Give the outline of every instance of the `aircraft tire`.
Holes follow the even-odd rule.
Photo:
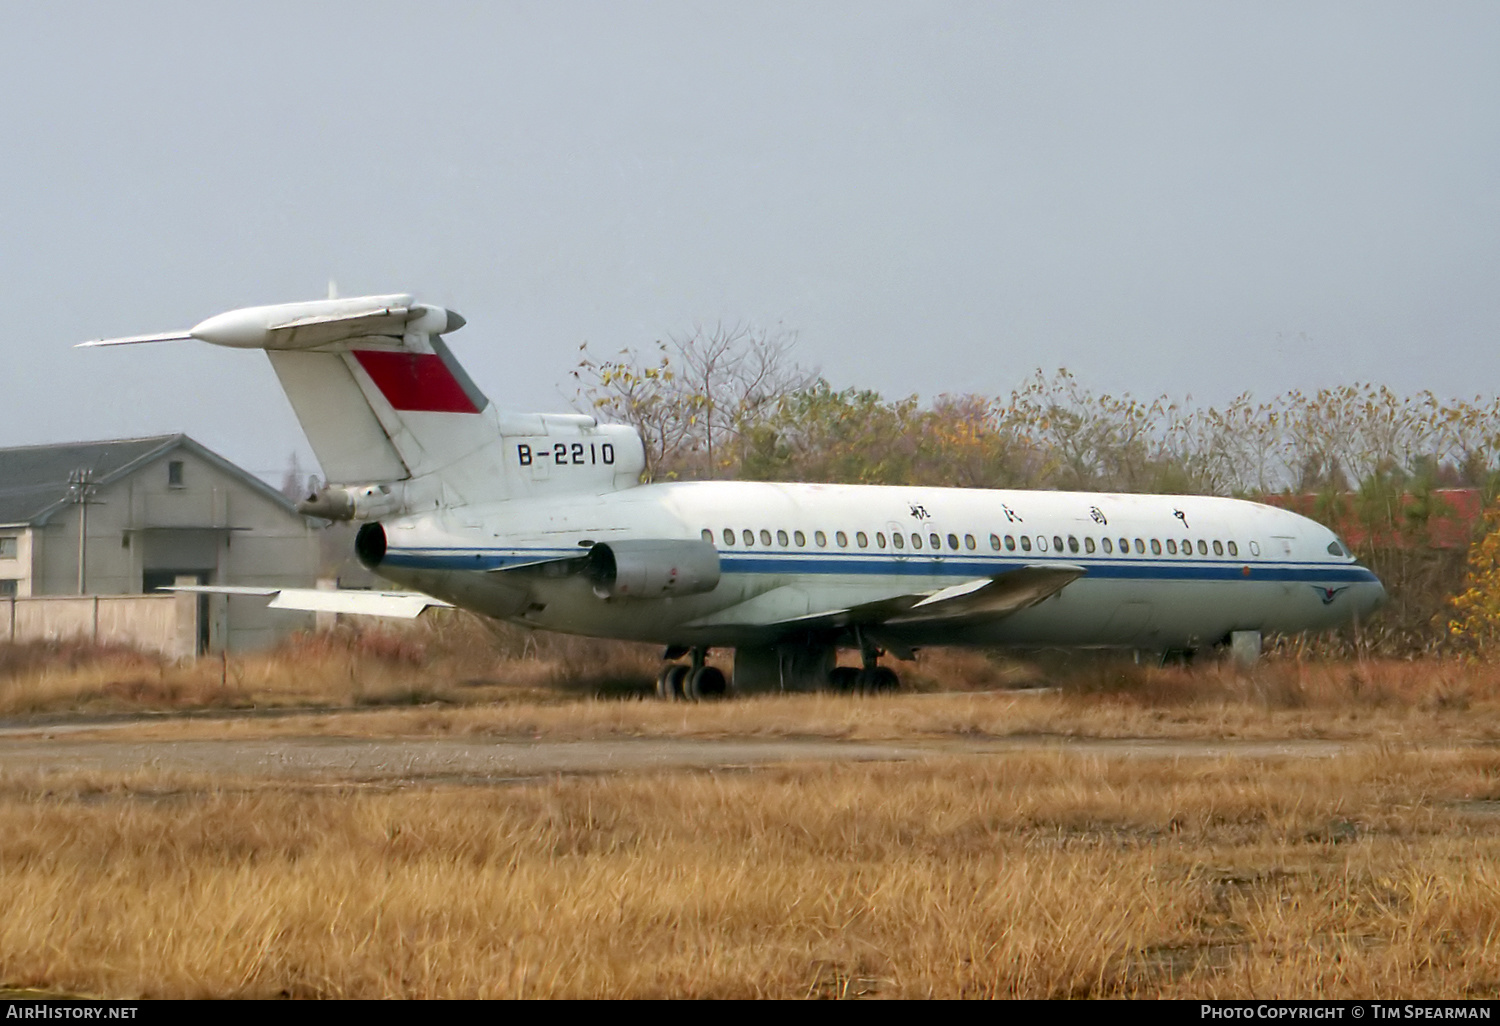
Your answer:
[[[680,700],[686,697],[684,685],[690,672],[690,667],[680,664],[671,664],[663,667],[658,676],[656,688],[658,698],[667,701],[673,701]]]
[[[858,675],[858,683],[859,691],[864,694],[872,694],[897,691],[899,687],[899,679],[896,673],[887,667],[879,666],[869,670],[860,671]]]
[[[856,691],[860,675],[860,671],[852,667],[835,667],[829,674],[829,684],[834,691],[841,693],[852,693]]]
[[[690,672],[685,678],[683,690],[685,697],[695,701],[710,701],[728,697],[728,683],[722,671],[712,666],[704,666]]]

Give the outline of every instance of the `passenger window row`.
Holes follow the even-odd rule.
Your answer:
[[[1239,553],[1236,541],[1168,539],[1117,538],[1104,537],[1097,542],[1089,535],[1080,542],[1079,537],[1055,535],[1050,538],[1050,552],[1094,554],[1097,550],[1106,555],[1145,555],[1148,545],[1152,555],[1195,555],[1208,555],[1237,557]],[[913,532],[909,536],[893,531],[889,537],[890,548],[905,551],[909,543],[912,550],[951,551],[975,551],[978,546],[973,534],[963,535]],[[723,546],[766,547],[807,547],[807,538],[803,531],[777,530],[773,538],[772,531],[743,529],[738,535],[733,528],[724,528],[722,534]],[[989,535],[990,550],[1010,552],[1049,552],[1049,540],[1047,536],[1004,535]],[[858,530],[852,537],[857,548],[871,548],[872,535]],[[849,548],[850,539],[846,532],[837,530],[832,537],[838,548]],[[827,548],[829,539],[825,531],[817,530],[812,533],[816,548]],[[887,534],[878,530],[873,535],[874,548],[887,549]],[[715,540],[712,530],[704,528],[702,538],[712,544]]]

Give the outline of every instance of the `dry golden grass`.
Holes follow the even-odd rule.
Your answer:
[[[1500,798],[1500,754],[1390,748],[1319,761],[1101,759],[1043,753],[905,764],[791,766],[754,772],[581,778],[486,789],[303,788],[161,777],[23,774],[0,778],[0,984],[113,996],[557,997],[748,996],[1492,996],[1500,989],[1500,821],[1483,802]]]
[[[1136,666],[1127,660],[1084,657],[1026,662],[962,650],[932,650],[900,668],[908,688],[900,695],[855,700],[833,695],[769,696],[701,707],[626,700],[649,694],[659,654],[655,648],[486,627],[478,618],[457,613],[426,618],[409,630],[368,629],[299,636],[270,652],[177,665],[133,652],[68,645],[0,646],[0,715],[132,712],[145,710],[323,708],[332,714],[314,721],[240,724],[236,730],[273,733],[331,730],[360,734],[465,733],[575,737],[678,735],[813,735],[862,739],[1039,733],[1120,737],[1295,737],[1484,740],[1500,735],[1500,666],[1455,660],[1309,661],[1286,657],[1266,659],[1249,675],[1207,660],[1194,668]],[[1009,690],[1020,684],[1046,685],[1039,693]]]

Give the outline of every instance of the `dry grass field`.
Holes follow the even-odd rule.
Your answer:
[[[1343,739],[1344,754],[1315,758],[1190,755],[1139,757],[1033,750],[888,763],[800,763],[741,770],[652,771],[452,784],[191,776],[146,768],[122,772],[0,771],[0,986],[113,997],[985,997],[1500,997],[1500,669],[1459,663],[1267,661],[1247,676],[1211,664],[1192,671],[1093,662],[1056,667],[936,653],[905,673],[913,692],[872,698],[809,694],[700,705],[632,700],[654,668],[655,652],[580,642],[472,638],[449,623],[413,635],[351,634],[300,640],[266,657],[175,667],[125,653],[25,650],[0,654],[0,708],[10,715],[310,706],[316,715],[133,722],[108,734],[175,739],[309,734],[392,738],[821,737],[846,740],[1019,737]],[[997,689],[1015,682],[1048,687],[1019,694]]]
[[[1327,760],[1095,759],[1057,753],[893,764],[787,766],[750,772],[617,775],[479,788],[306,787],[152,776],[7,776],[0,784],[0,978],[6,985],[118,997],[723,997],[1496,996],[1500,982],[1500,753],[1386,748]]]

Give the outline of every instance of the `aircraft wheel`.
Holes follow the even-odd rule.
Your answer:
[[[724,673],[714,666],[704,666],[689,673],[686,677],[683,692],[686,697],[696,701],[721,699],[727,695],[728,685]]]
[[[859,690],[865,694],[872,694],[895,691],[899,689],[899,679],[896,673],[887,667],[878,666],[872,669],[859,672],[858,677]]]
[[[657,695],[661,700],[672,701],[679,700],[685,697],[684,686],[691,668],[681,664],[672,664],[664,667],[660,672],[657,679]]]
[[[829,674],[829,684],[834,691],[842,693],[853,693],[857,688],[860,672],[852,667],[840,666],[834,668]]]

